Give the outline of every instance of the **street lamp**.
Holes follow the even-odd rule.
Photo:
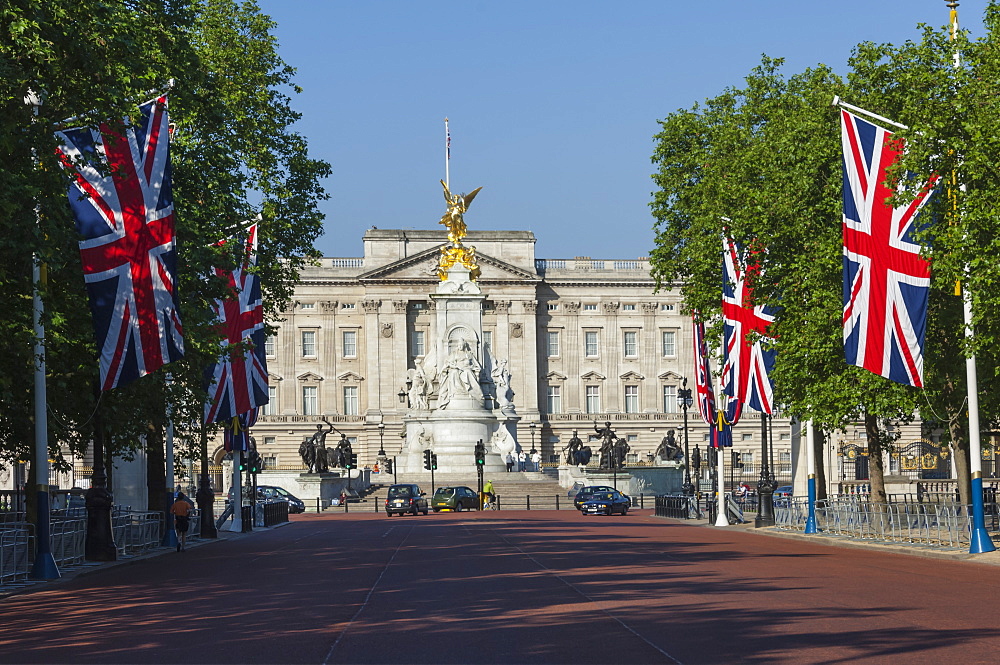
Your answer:
[[[535,435],[537,423],[533,422],[529,424],[532,437],[532,446],[531,450],[529,454],[534,455],[536,451],[535,444]]]
[[[687,380],[685,376],[682,384],[682,388],[678,390],[677,399],[678,405],[682,407],[683,413],[684,443],[685,469],[684,483],[682,487],[683,493],[689,496],[694,495],[694,486],[691,480],[689,458],[688,410],[693,405],[692,390],[687,388]]]
[[[384,446],[383,442],[385,426],[384,422],[380,422],[377,427],[379,432],[380,440],[380,448],[378,454],[379,458],[385,458],[386,454],[384,450]]]

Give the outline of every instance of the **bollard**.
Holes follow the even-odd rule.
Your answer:
[[[644,495],[642,492],[640,495],[640,509],[643,509],[644,507]]]
[[[530,511],[531,510],[530,503],[530,495],[526,495],[526,510]]]
[[[349,512],[349,504],[347,499],[346,496],[343,502],[344,508],[344,512],[345,514]]]
[[[379,511],[379,502],[378,497],[373,497],[373,504],[374,512],[377,514]]]
[[[321,501],[320,497],[317,497],[316,502],[316,511],[317,513],[321,512]]]
[[[558,494],[555,496],[556,510],[559,510],[560,508],[560,498]]]

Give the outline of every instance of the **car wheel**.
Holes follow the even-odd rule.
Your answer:
[[[462,512],[463,508],[463,504],[459,500],[455,505],[454,511],[457,512]]]
[[[440,512],[440,509],[438,508],[432,508],[433,512],[436,513]]]
[[[622,516],[626,516],[628,512],[629,509],[628,506],[623,506],[622,511]]]
[[[416,505],[414,505],[412,509],[412,514],[413,516],[417,516],[419,511]]]

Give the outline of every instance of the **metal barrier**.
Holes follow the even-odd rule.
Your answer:
[[[123,511],[115,511],[112,516],[112,526],[114,539],[120,556],[129,557],[141,554],[160,546],[162,535],[161,531],[163,514],[159,512],[143,511]],[[201,523],[197,518],[197,511],[192,511],[190,523],[197,530]],[[188,536],[196,536],[193,530],[189,530]]]
[[[262,520],[259,526],[268,527],[289,521],[288,516],[288,501],[277,501],[257,505],[262,508]]]
[[[657,495],[655,498],[655,505],[654,514],[659,517],[665,517],[679,519],[699,519],[701,512],[694,497],[683,495]]]
[[[33,540],[31,536],[31,531],[28,524],[8,522],[0,525],[0,586],[27,584],[30,565],[29,554]]]
[[[84,564],[86,530],[86,518],[61,518],[54,516],[50,523],[51,549],[54,560],[59,568],[70,568]]]
[[[815,507],[817,527],[821,532],[844,537],[883,542],[891,542],[938,547],[969,547],[972,517],[971,507],[953,503],[870,503],[856,496],[822,500],[818,500]],[[804,498],[790,498],[775,505],[776,527],[789,530],[803,530],[808,514],[808,500]],[[1000,520],[996,503],[990,503],[985,506],[989,525],[994,531],[1000,528]]]

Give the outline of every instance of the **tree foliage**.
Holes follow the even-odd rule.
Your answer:
[[[218,335],[210,318],[209,302],[224,293],[221,283],[205,278],[212,266],[232,266],[238,259],[233,245],[216,245],[256,217],[261,217],[259,266],[265,305],[272,321],[288,299],[300,268],[317,255],[313,243],[323,230],[317,203],[326,197],[321,182],[330,172],[328,164],[310,157],[305,139],[291,128],[298,117],[291,107],[294,71],[279,58],[271,20],[251,1],[227,0],[13,0],[0,7],[0,147],[5,166],[0,172],[0,212],[7,224],[0,238],[0,304],[6,315],[0,323],[0,459],[25,458],[33,438],[31,263],[36,254],[45,262],[48,278],[44,286],[50,449],[55,456],[63,445],[80,452],[88,445],[98,401],[115,451],[124,454],[138,446],[142,433],[163,427],[166,402],[172,403],[180,432],[197,428],[204,399],[203,369],[218,354]],[[97,379],[96,349],[80,265],[76,234],[66,199],[66,177],[55,160],[53,129],[72,117],[72,125],[90,125],[135,114],[136,106],[172,79],[176,82],[169,96],[171,119],[176,126],[172,148],[179,285],[185,334],[186,358],[132,384],[98,395],[93,388]],[[36,119],[23,99],[30,89],[45,95]],[[163,379],[168,371],[175,379],[168,389]]]

